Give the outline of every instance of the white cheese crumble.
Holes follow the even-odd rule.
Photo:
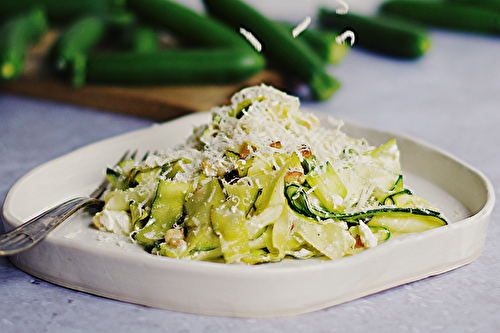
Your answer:
[[[64,237],[69,239],[73,239],[77,237],[78,234],[82,233],[82,230],[80,229],[76,230],[78,231],[72,232],[71,232],[65,235]]]
[[[367,249],[368,248],[369,248],[377,246],[378,242],[378,241],[376,237],[371,230],[364,222],[360,221],[359,224],[359,234],[361,241]]]
[[[111,210],[104,209],[95,215],[94,219],[98,220],[98,223],[94,220],[94,224],[99,225],[100,229],[102,229],[118,234],[128,235],[131,231],[131,220],[129,214],[125,211]]]

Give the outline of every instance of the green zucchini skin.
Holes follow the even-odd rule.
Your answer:
[[[76,53],[89,53],[103,37],[106,29],[106,22],[104,18],[100,16],[90,15],[91,16],[86,16],[74,22],[68,29],[63,32],[54,45],[53,49],[51,51],[51,57],[54,58],[58,56],[69,58]]]
[[[38,41],[48,31],[48,21],[44,10],[38,7],[12,18],[3,24],[0,30],[0,77],[2,80],[9,81],[17,79],[24,72],[26,54],[30,45]]]
[[[77,88],[83,86],[86,80],[86,72],[87,56],[92,49],[104,38],[107,28],[107,23],[105,17],[94,15],[89,15],[77,20],[66,30],[61,34],[50,50],[49,59],[50,65],[56,74],[70,80],[73,87]]]
[[[433,219],[434,223],[438,226],[448,225],[448,223],[444,217],[438,212],[426,209],[414,208],[402,208],[398,207],[390,208],[375,208],[371,210],[351,214],[330,212],[320,207],[317,207],[310,203],[305,190],[296,184],[291,184],[285,187],[285,196],[290,207],[296,212],[306,217],[324,219],[335,219],[348,222],[355,223],[360,220],[366,219],[372,216],[398,214],[405,214],[417,216],[425,216]]]
[[[108,12],[114,8],[123,7],[126,0],[4,0],[0,2],[0,20],[20,13],[34,6],[44,7],[47,12],[48,17],[51,22],[63,23],[67,23],[85,14]]]
[[[89,82],[141,85],[148,84],[220,84],[236,82],[247,79],[264,69],[265,63],[264,57],[255,52],[250,52],[233,48],[226,49],[178,50],[142,53],[134,52],[113,53],[89,56],[87,64],[87,78]]]
[[[150,23],[158,25],[168,29],[176,36],[191,44],[198,46],[217,47],[240,47],[244,48],[248,46],[244,39],[236,33],[218,21],[208,16],[204,15],[171,0],[128,0],[128,8]]]
[[[500,13],[500,0],[445,0],[446,2],[463,5],[469,5],[492,10],[499,11]]]
[[[147,20],[148,24],[155,24],[166,28],[177,37],[194,45],[196,49],[155,50],[151,44],[145,46],[147,52],[137,51],[137,44],[134,51],[126,52],[118,52],[89,56],[87,60],[87,77],[89,82],[131,85],[162,84],[218,84],[231,83],[247,79],[265,68],[265,58],[254,50],[241,36],[213,18],[201,14],[191,9],[169,0],[128,0],[128,9],[138,15],[139,19]]]
[[[493,11],[469,5],[464,5],[456,3],[421,0],[389,0],[381,5],[380,12],[384,14],[399,16],[403,18],[412,20],[429,26],[446,29],[497,35],[500,34],[500,12]]]
[[[152,27],[143,25],[139,25],[131,28],[129,32],[128,41],[127,40],[128,47],[131,51],[141,53],[146,53],[159,51],[160,47],[160,42],[158,34],[156,30]]]
[[[332,31],[312,29],[308,28],[302,32],[295,38],[300,38],[312,48],[326,64],[337,64],[342,60],[349,50],[351,48],[346,45],[337,43],[336,39],[337,33]],[[295,26],[286,22],[277,22],[287,29],[291,34]]]
[[[423,56],[429,48],[431,43],[427,32],[415,26],[400,21],[382,17],[371,17],[350,13],[340,15],[332,11],[322,8],[319,12],[319,18],[320,26],[324,29],[333,29],[341,31],[347,29],[354,31],[356,35],[356,42],[359,47],[378,53],[393,57],[413,59]]]
[[[301,80],[309,84],[314,99],[319,100],[327,100],[340,86],[338,81],[326,73],[322,59],[305,43],[299,39],[294,38],[287,29],[277,24],[264,16],[256,10],[242,1],[238,0],[203,0],[208,12],[213,16],[224,22],[237,31],[242,27],[247,31],[251,31],[256,38],[263,44],[262,52],[271,63],[287,73],[295,76]]]

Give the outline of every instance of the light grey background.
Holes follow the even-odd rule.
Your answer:
[[[499,209],[497,204],[492,214],[485,248],[482,255],[473,263],[450,272],[320,311],[298,316],[269,319],[236,319],[193,315],[148,308],[106,299],[62,288],[37,279],[17,269],[5,258],[0,258],[0,332],[144,332],[388,332],[494,332],[500,329],[500,284]],[[399,61],[353,49],[340,65],[329,67],[329,72],[341,81],[342,89],[327,102],[319,103],[302,102],[309,108],[384,129],[407,134],[443,149],[483,172],[492,182],[498,194],[500,187],[500,39],[495,37],[431,30],[432,47],[426,56],[417,61]],[[0,201],[4,200],[8,190],[20,177],[36,166],[90,143],[128,131],[149,126],[152,121],[69,105],[8,94],[0,91]],[[285,14],[297,21],[308,10],[292,11],[285,0],[252,1],[277,17]],[[352,7],[367,12],[372,11],[378,1],[351,0]],[[292,1],[299,5],[316,6],[318,1],[306,1]]]

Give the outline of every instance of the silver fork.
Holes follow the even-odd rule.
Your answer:
[[[52,208],[29,220],[18,227],[4,234],[0,235],[0,256],[12,255],[21,252],[30,248],[42,239],[57,226],[73,214],[82,208],[89,206],[103,207],[104,201],[100,199],[110,182],[105,178],[97,188],[88,196],[75,198],[68,200],[61,204]],[[136,151],[130,155],[128,150],[120,159],[116,165],[125,160],[135,157]]]

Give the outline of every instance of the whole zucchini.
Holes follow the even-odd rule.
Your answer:
[[[260,40],[263,44],[262,53],[269,59],[271,63],[287,73],[295,76],[309,85],[314,99],[319,100],[327,100],[339,87],[339,82],[326,73],[322,59],[305,43],[299,39],[294,38],[287,29],[279,25],[264,16],[256,10],[240,0],[203,0],[204,4],[210,14],[224,22],[237,31],[238,29],[243,28],[252,32],[256,38]]]
[[[107,23],[104,17],[96,15],[90,15],[83,17],[75,22],[66,30],[62,33],[52,47],[49,56],[50,64],[55,73],[71,81],[73,87],[77,88],[85,84],[86,78],[87,55],[105,36],[107,27]]]
[[[236,33],[227,28],[226,26],[210,17],[199,13],[189,8],[170,0],[128,0],[128,9],[136,13],[150,24],[152,23],[168,29],[172,34],[186,42],[197,46],[218,47],[247,47],[246,42]]]
[[[106,22],[101,17],[93,16],[77,22],[65,35],[62,46],[56,46],[55,50],[59,57],[52,57],[53,61],[62,72],[68,72],[73,78],[73,85],[79,87],[85,82],[121,84],[213,84],[233,82],[247,79],[263,69],[265,65],[265,59],[259,54],[240,36],[221,23],[207,16],[202,15],[188,8],[168,0],[129,0],[129,11],[137,13],[138,17],[148,21],[148,25],[156,24],[166,28],[177,37],[190,42],[200,48],[160,50],[155,40],[154,31],[145,28],[146,24],[128,28],[131,45],[130,51],[116,51],[100,54],[90,54],[91,50],[103,37],[106,31]]]
[[[341,61],[350,49],[350,47],[344,44],[340,44],[336,41],[337,33],[329,30],[321,30],[308,28],[295,38],[301,39],[313,49],[326,64],[336,64]],[[290,34],[293,32],[294,26],[285,22],[278,22],[288,30]]]
[[[23,12],[28,8],[35,6],[39,6],[46,9],[49,20],[58,23],[67,23],[83,15],[92,13],[94,14],[107,12],[115,8],[123,8],[126,0],[2,0],[0,3],[0,20],[16,15]]]
[[[469,5],[492,10],[496,11],[500,11],[500,0],[446,0],[447,2],[452,3],[464,5]]]
[[[8,20],[0,29],[0,78],[3,80],[13,80],[19,77],[24,72],[26,55],[29,46],[39,40],[46,32],[48,28],[48,24],[45,11],[40,8],[34,8],[24,13],[19,15]]]
[[[126,44],[131,51],[142,53],[146,53],[159,51],[160,47],[160,41],[158,33],[155,29],[150,26],[142,25],[137,25],[132,27],[127,31],[126,36]]]
[[[335,29],[341,31],[347,29],[352,29],[356,35],[356,42],[359,47],[378,53],[394,57],[407,58],[417,58],[423,56],[430,46],[430,40],[428,34],[425,30],[401,21],[382,17],[374,17],[364,16],[352,13],[340,15],[334,12],[323,8],[319,13],[319,18],[320,26],[325,29]]]
[[[380,9],[381,13],[386,14],[395,15],[422,23],[429,26],[443,28],[447,29],[498,35],[500,32],[500,12],[490,10],[470,5],[449,2],[421,0],[389,0],[381,5]]]
[[[171,50],[145,53],[133,52],[112,53],[88,56],[87,65],[87,78],[89,82],[100,83],[127,84],[141,85],[146,84],[216,84],[231,83],[247,79],[262,70],[265,65],[265,60],[259,53],[233,48],[223,49]]]

